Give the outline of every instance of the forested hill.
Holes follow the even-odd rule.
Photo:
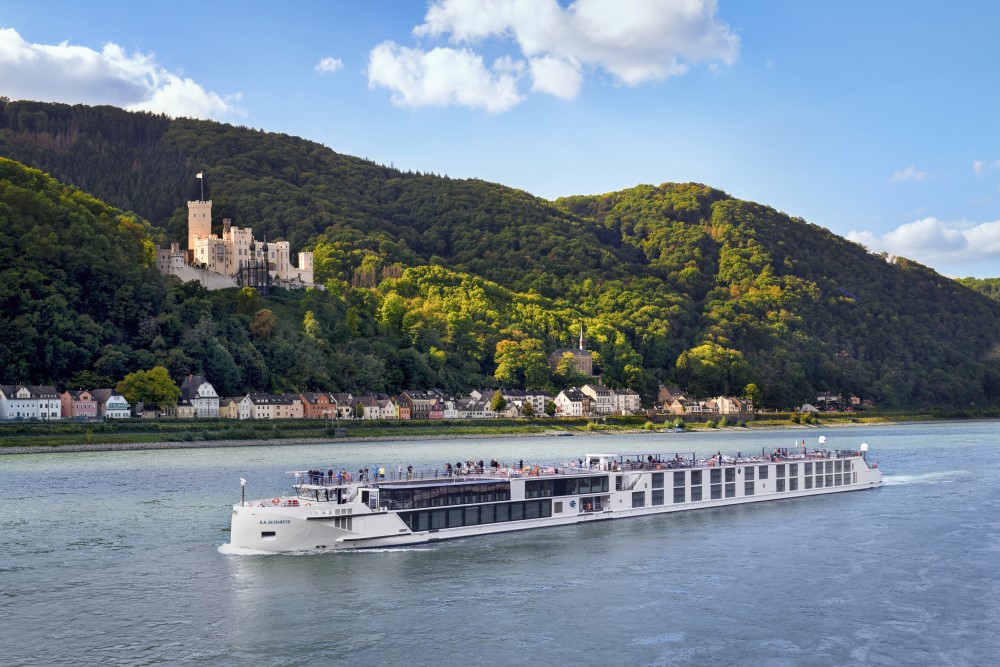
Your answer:
[[[637,387],[648,399],[659,382],[678,383],[697,393],[742,393],[749,383],[760,385],[767,407],[796,406],[822,390],[848,392],[889,405],[981,405],[1000,400],[1000,304],[910,261],[877,256],[815,225],[698,184],[641,186],[621,192],[548,201],[497,184],[404,172],[348,156],[303,139],[214,123],[126,112],[113,108],[0,101],[0,152],[152,221],[149,238],[186,239],[186,200],[199,197],[195,172],[204,171],[217,227],[224,216],[273,240],[288,239],[294,251],[315,250],[318,277],[330,288],[324,292],[284,293],[268,299],[245,294],[206,292],[144,276],[125,279],[162,285],[160,302],[146,304],[140,318],[72,363],[57,367],[20,359],[26,380],[60,382],[84,371],[111,376],[163,361],[175,376],[186,370],[205,372],[228,393],[253,389],[387,390],[435,385],[454,391],[489,383],[557,388],[577,379],[547,372],[543,354],[573,344],[582,321],[606,384]]]

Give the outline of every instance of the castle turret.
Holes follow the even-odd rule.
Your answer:
[[[204,239],[208,238],[211,234],[211,213],[212,201],[188,201],[189,214],[188,247],[189,255],[193,258],[196,237]]]

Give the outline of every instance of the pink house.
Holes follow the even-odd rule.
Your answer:
[[[61,408],[61,418],[68,419],[78,418],[83,419],[97,419],[98,413],[96,400],[90,392],[85,390],[78,390],[74,391],[66,391],[60,394]]]

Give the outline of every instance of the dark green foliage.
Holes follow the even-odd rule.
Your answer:
[[[659,382],[683,382],[696,392],[741,394],[754,383],[757,407],[794,407],[824,391],[852,393],[880,404],[972,406],[1000,401],[1000,304],[909,260],[878,256],[817,226],[700,184],[643,185],[620,192],[547,201],[501,185],[405,172],[348,156],[303,139],[207,122],[111,109],[0,100],[0,153],[46,171],[132,214],[126,214],[32,170],[4,161],[0,185],[0,380],[67,383],[101,376],[116,381],[131,372],[162,364],[178,382],[188,373],[205,373],[221,393],[299,389],[394,391],[435,386],[458,393],[475,386],[561,387],[570,379],[543,366],[541,355],[574,346],[582,321],[601,381],[612,387],[631,386],[650,400]],[[293,252],[313,249],[320,289],[266,296],[234,290],[215,292],[161,278],[149,269],[152,243],[186,240],[186,200],[200,196],[194,173],[204,171],[217,229],[224,216],[270,240],[289,239]],[[964,280],[968,286],[995,297],[1000,281]]]

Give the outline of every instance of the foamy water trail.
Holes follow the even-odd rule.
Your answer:
[[[919,484],[924,483],[928,484],[949,483],[957,481],[960,478],[968,476],[972,472],[965,470],[953,470],[911,475],[888,475],[883,478],[883,485],[898,485]]]
[[[239,547],[226,543],[218,547],[218,552],[227,555],[246,556],[271,555],[314,555],[320,552],[312,551],[274,552]],[[412,547],[402,546],[400,547],[390,547],[363,549],[353,549],[338,551],[335,553],[382,553],[405,552],[435,551],[433,547]]]

